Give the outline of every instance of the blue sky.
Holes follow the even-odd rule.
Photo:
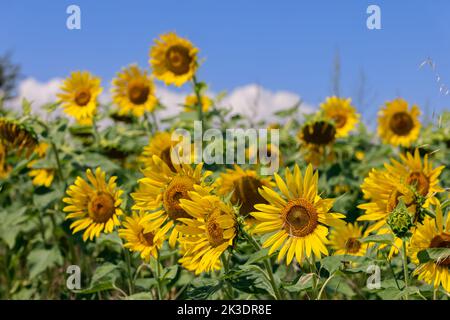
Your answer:
[[[367,116],[373,115],[380,104],[399,95],[421,106],[424,111],[430,113],[434,110],[450,109],[450,96],[441,95],[433,73],[429,68],[418,69],[419,64],[429,56],[435,61],[443,82],[450,84],[450,0],[417,1],[363,1],[282,1],[230,0],[226,1],[196,0],[174,1],[102,1],[98,0],[42,1],[3,0],[0,5],[0,53],[11,49],[15,61],[21,64],[23,74],[44,82],[56,77],[66,77],[71,70],[88,69],[108,81],[123,66],[133,62],[148,67],[148,50],[154,38],[167,31],[174,31],[190,39],[200,50],[200,56],[206,59],[200,70],[200,78],[208,82],[213,92],[228,90],[254,82],[272,91],[285,90],[299,94],[307,103],[316,104],[331,93],[331,78],[334,56],[338,50],[341,60],[341,95],[356,97],[362,70],[367,79],[369,105],[357,107]],[[82,29],[73,31],[66,29],[66,7],[71,4],[80,5],[82,13]],[[366,9],[369,4],[378,4],[381,8],[382,30],[367,30],[366,25]]]

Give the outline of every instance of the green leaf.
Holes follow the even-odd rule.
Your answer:
[[[146,292],[141,292],[139,293],[138,293],[131,295],[127,297],[127,300],[153,300],[153,297],[150,293]]]
[[[213,279],[205,279],[197,278],[191,287],[187,289],[187,296],[189,299],[200,300],[205,300],[207,299],[216,292],[221,289],[223,284],[217,280]]]
[[[5,210],[0,212],[0,239],[6,242],[6,243],[11,250],[14,247],[16,239],[18,235],[22,230],[22,224],[26,222],[28,218],[25,213],[28,208],[24,207],[16,211]]]
[[[23,98],[22,103],[22,107],[23,115],[26,116],[30,114],[31,112],[31,102],[26,99],[27,98]]]
[[[349,261],[345,259],[346,256],[337,255],[335,256],[331,256],[325,257],[320,260],[321,265],[331,274],[338,270],[341,266],[344,261]]]
[[[295,293],[312,288],[313,284],[313,280],[316,275],[313,273],[308,273],[302,275],[295,284],[284,286],[285,289],[290,292]]]
[[[95,284],[90,286],[89,288],[80,290],[73,290],[73,292],[83,294],[89,294],[96,293],[102,291],[110,290],[115,289],[115,287],[114,282],[110,280],[106,280],[106,281],[99,282]]]
[[[114,272],[118,269],[118,266],[111,263],[105,263],[105,264],[98,267],[95,271],[93,275],[91,280],[91,284],[95,284],[106,279],[115,280],[117,276]]]
[[[384,234],[380,235],[374,235],[368,236],[359,240],[362,243],[379,243],[392,245],[394,241],[394,238],[392,234]]]
[[[31,251],[27,258],[27,263],[30,269],[29,279],[32,279],[44,271],[57,265],[62,265],[63,259],[59,250],[57,247],[53,247],[53,248],[49,250],[45,249],[38,249]]]
[[[418,258],[420,263],[425,263],[429,261],[434,261],[438,263],[445,260],[446,259],[450,259],[450,248],[426,248],[428,249],[421,250],[417,255]]]

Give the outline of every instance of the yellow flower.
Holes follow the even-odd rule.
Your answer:
[[[450,248],[450,219],[448,213],[444,221],[444,219],[440,205],[438,205],[436,212],[436,219],[433,219],[427,216],[424,221],[423,225],[419,225],[411,240],[410,250],[409,252],[411,259],[415,264],[419,264],[419,260],[417,254],[424,249],[433,248]],[[429,261],[419,265],[414,272],[415,275],[418,275],[418,279],[432,285],[436,288],[440,285],[450,294],[450,259],[448,256],[446,259],[435,261]]]
[[[195,74],[197,67],[197,55],[198,51],[189,40],[180,37],[173,33],[166,33],[168,34],[161,35],[159,39],[155,40],[155,45],[151,48],[150,57],[150,63],[153,69],[153,72],[156,78],[162,81],[167,85],[173,84],[179,86],[192,79]]]
[[[28,174],[29,176],[33,178],[32,183],[37,186],[44,186],[49,187],[54,179],[54,169],[50,168],[43,168],[33,169],[33,165],[35,165],[38,160],[33,160],[26,166],[31,169]],[[45,158],[46,156],[49,145],[44,142],[38,144],[35,150],[36,153],[40,159]]]
[[[198,186],[194,186],[195,191],[190,191],[188,194],[191,200],[181,199],[180,204],[189,217],[180,219],[183,224],[176,227],[181,234],[180,241],[181,252],[183,256],[179,261],[185,268],[198,274],[215,270],[219,270],[221,267],[220,257],[225,250],[232,245],[237,231],[237,223],[235,213],[232,206],[225,203],[217,196],[211,195],[208,191]]]
[[[387,102],[385,108],[380,110],[378,118],[378,134],[384,143],[390,144],[396,146],[400,145],[406,147],[410,146],[412,142],[416,141],[419,135],[421,126],[419,119],[420,112],[419,108],[414,104],[409,111],[408,103],[404,100],[399,98],[389,102]]]
[[[323,147],[331,144],[335,141],[336,135],[336,129],[334,124],[326,120],[315,120],[306,123],[297,134],[302,144],[309,146],[318,146]]]
[[[142,117],[145,111],[153,111],[157,102],[155,95],[155,87],[151,78],[145,70],[141,70],[137,65],[131,65],[127,68],[123,68],[122,72],[118,73],[116,78],[112,80],[113,87],[111,91],[113,96],[113,102],[119,106],[119,115],[127,115],[132,114],[137,117]]]
[[[100,78],[96,77],[85,71],[78,71],[76,72],[72,72],[70,77],[63,82],[60,88],[62,92],[57,95],[61,103],[65,113],[73,117],[81,124],[89,125],[96,111],[97,103],[97,98],[102,91],[100,84]]]
[[[220,177],[216,182],[217,188],[217,192],[219,195],[226,196],[232,194],[230,200],[233,205],[240,206],[239,212],[241,216],[252,218],[249,214],[255,210],[253,205],[260,203],[269,203],[259,194],[258,189],[263,186],[273,188],[274,184],[269,176],[265,178],[261,177],[253,170],[244,170],[239,166],[235,164],[234,169],[227,169],[225,173],[221,173]]]
[[[362,231],[362,227],[356,223],[354,224],[349,223],[344,226],[332,229],[330,233],[330,245],[334,250],[336,255],[342,255],[365,256],[367,248],[367,244],[361,243],[360,240],[365,236]]]
[[[185,106],[184,111],[190,111],[197,110],[198,106],[197,107],[198,101],[197,96],[195,95],[190,95],[186,97],[185,102]],[[202,110],[203,112],[207,112],[211,106],[212,104],[212,100],[208,97],[202,94],[201,98]]]
[[[355,154],[355,158],[360,161],[364,160],[365,156],[365,153],[362,151],[356,151]]]
[[[123,211],[119,208],[122,202],[121,197],[123,191],[116,186],[116,176],[111,177],[107,183],[106,178],[106,173],[99,168],[97,168],[94,175],[90,169],[86,170],[87,181],[80,177],[76,178],[75,183],[68,188],[67,193],[68,196],[62,200],[67,204],[64,209],[64,212],[68,212],[66,219],[76,219],[70,226],[74,234],[84,229],[83,240],[92,240],[100,235],[101,232],[108,233],[112,232],[115,226],[120,225],[119,216],[123,215]]]
[[[281,247],[277,261],[281,261],[286,255],[286,263],[290,264],[295,256],[298,263],[302,263],[305,258],[316,257],[320,259],[322,255],[327,255],[328,251],[325,245],[327,242],[328,226],[338,227],[345,223],[339,219],[345,217],[341,213],[329,213],[333,205],[334,199],[322,199],[318,193],[318,173],[313,171],[312,165],[308,165],[304,177],[297,164],[292,174],[288,167],[285,171],[286,183],[276,172],[274,175],[276,183],[282,195],[280,195],[270,188],[263,186],[260,193],[269,204],[258,204],[254,206],[259,212],[250,213],[259,221],[253,230],[254,233],[273,233],[263,244],[264,248],[270,247],[269,255]]]
[[[142,211],[138,213],[133,211],[132,216],[128,216],[123,223],[123,228],[119,229],[118,235],[127,242],[123,246],[134,252],[139,252],[142,260],[149,262],[151,256],[157,259],[158,252],[162,246],[165,239],[165,233],[168,231],[163,229],[145,232],[145,227],[149,224],[144,220],[145,215]]]
[[[179,143],[176,141],[172,141],[172,134],[169,132],[156,132],[150,140],[148,145],[144,148],[142,153],[139,158],[139,162],[143,164],[145,168],[153,163],[153,156],[155,155],[159,158],[161,158],[172,171],[175,171],[175,168],[172,162],[171,153],[172,147]]]
[[[174,247],[178,238],[178,232],[174,227],[180,218],[190,217],[180,205],[180,199],[189,199],[188,192],[194,190],[194,184],[205,185],[205,180],[212,172],[208,172],[202,173],[203,164],[199,164],[193,169],[190,165],[173,163],[174,171],[160,158],[154,155],[147,167],[143,170],[144,176],[139,182],[138,189],[131,195],[135,202],[133,209],[149,212],[144,219],[150,223],[145,230],[151,231],[160,228],[164,228],[170,235],[169,240],[169,244]]]
[[[1,117],[0,120],[0,142],[2,142],[3,146],[10,151],[16,149],[20,155],[24,150],[27,157],[34,151],[37,144],[38,144],[38,140],[35,133],[24,125],[8,119]]]
[[[356,109],[351,105],[351,98],[345,99],[334,96],[332,97],[328,97],[325,102],[321,104],[321,108],[324,113],[325,118],[333,121],[335,125],[336,131],[336,138],[344,137],[348,136],[349,132],[354,129],[359,120],[359,114],[356,113]]]

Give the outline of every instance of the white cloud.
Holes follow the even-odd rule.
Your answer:
[[[287,91],[272,91],[255,84],[244,85],[233,90],[224,98],[220,101],[219,105],[232,109],[232,114],[243,114],[255,121],[263,120],[270,121],[273,117],[274,112],[291,107],[301,99],[299,95],[295,93]],[[52,79],[46,82],[40,82],[33,78],[27,78],[20,83],[18,89],[18,97],[11,101],[6,106],[20,111],[22,98],[25,98],[32,102],[32,106],[33,112],[40,112],[40,108],[43,104],[54,102],[62,79]],[[183,109],[179,106],[184,103],[186,93],[174,91],[171,88],[158,85],[156,89],[157,95],[166,109],[159,112],[158,118],[163,118],[175,115]],[[109,89],[105,88],[99,99],[102,103],[110,102]],[[301,110],[304,114],[314,111],[314,107],[306,103],[302,103]],[[209,94],[214,97],[214,92]]]

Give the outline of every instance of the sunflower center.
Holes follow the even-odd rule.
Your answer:
[[[180,199],[189,199],[188,192],[194,190],[193,188],[194,182],[192,178],[185,176],[175,176],[171,181],[168,186],[163,195],[163,204],[166,211],[169,216],[172,220],[176,220],[180,218],[187,218],[191,216],[183,210],[180,205]]]
[[[212,247],[216,247],[220,245],[226,241],[223,235],[224,231],[216,220],[215,217],[211,217],[213,218],[208,219],[206,225],[207,237],[209,242]]]
[[[412,117],[406,112],[396,112],[391,118],[389,122],[389,126],[392,131],[396,134],[400,136],[404,136],[409,134],[409,132],[413,129],[414,125]]]
[[[113,197],[108,193],[102,192],[98,192],[91,200],[88,205],[88,212],[93,221],[99,223],[103,223],[108,221],[112,217],[115,212],[115,208],[114,201]]]
[[[91,98],[91,94],[89,90],[81,90],[77,92],[75,96],[75,103],[79,106],[86,106],[89,102]]]
[[[290,200],[281,213],[282,218],[284,222],[284,229],[291,235],[297,237],[303,237],[313,232],[317,226],[318,222],[318,214],[315,208],[310,202],[303,198],[298,198],[300,199]]]
[[[361,243],[355,238],[350,238],[346,241],[345,245],[347,252],[352,253],[357,253],[359,250],[361,246]]]
[[[334,120],[336,128],[342,128],[346,124],[347,118],[346,116],[342,115],[339,114],[332,117],[333,121]]]
[[[138,105],[144,104],[148,99],[149,94],[150,90],[148,86],[143,84],[134,84],[129,87],[128,91],[128,95],[129,99],[133,104]]]
[[[324,121],[319,121],[312,124],[306,126],[302,129],[303,139],[305,142],[310,143],[317,145],[326,145],[334,141],[336,132],[334,125]]]
[[[416,188],[417,192],[423,196],[427,195],[429,190],[429,182],[427,177],[421,172],[413,172],[408,176],[407,181],[408,185],[412,185]]]
[[[171,170],[175,172],[176,170],[172,162],[171,157],[171,147],[167,147],[162,151],[160,156],[161,160],[163,160],[168,166]]]
[[[431,241],[429,247],[432,248],[450,248],[450,233],[445,233],[445,232],[441,234],[434,237]],[[447,258],[438,262],[438,265],[446,266],[450,266],[450,257],[447,257]]]
[[[261,181],[254,177],[246,176],[241,178],[234,181],[234,191],[231,200],[234,205],[241,204],[240,210],[240,214],[244,216],[255,210],[253,205],[260,203],[267,204],[267,202],[258,192],[258,188],[262,187]]]
[[[147,245],[148,246],[153,246],[154,242],[154,236],[155,236],[153,232],[150,232],[144,233],[142,230],[139,234],[139,238],[140,242]]]
[[[189,50],[185,47],[180,45],[176,45],[171,47],[167,50],[166,57],[166,63],[167,69],[174,73],[174,74],[179,75],[186,74],[189,70],[192,59],[189,54]]]

